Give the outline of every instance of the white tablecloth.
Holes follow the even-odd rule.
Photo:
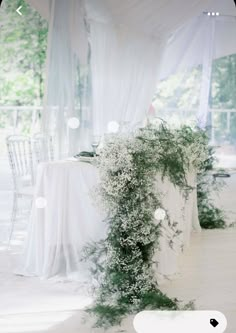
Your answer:
[[[196,176],[195,172],[190,172],[187,177],[188,185],[194,188],[189,194],[187,198],[185,198],[184,194],[167,179],[162,180],[161,177],[157,177],[157,189],[161,194],[163,207],[164,207],[169,217],[171,225],[176,224],[175,228],[168,226],[167,222],[162,224],[164,225],[159,242],[160,246],[160,250],[157,250],[154,257],[154,261],[158,263],[156,271],[159,284],[164,276],[169,278],[174,277],[177,272],[178,274],[178,261],[179,257],[185,248],[189,245],[192,231],[199,232],[201,231],[201,229],[198,217],[196,182]]]
[[[34,201],[30,220],[21,272],[23,275],[38,276],[46,278],[51,277],[80,280],[87,280],[89,275],[86,264],[81,263],[82,248],[89,242],[101,240],[106,234],[106,227],[102,213],[95,205],[91,194],[99,181],[98,171],[94,165],[82,162],[61,161],[41,164],[38,169]],[[159,276],[169,276],[175,274],[178,269],[177,265],[178,257],[182,250],[189,242],[192,229],[200,230],[197,212],[197,204],[196,191],[191,192],[187,202],[178,189],[166,179],[163,181],[157,176],[157,190],[161,192],[163,205],[168,213],[171,223],[177,222],[176,230],[182,231],[179,235],[173,238],[173,230],[166,225],[160,238],[160,248],[155,255],[155,261],[158,262],[157,272]],[[192,172],[189,176],[189,184],[194,185],[196,180]],[[41,202],[45,201],[46,207],[38,209],[37,204],[39,197]],[[171,238],[173,242],[173,247],[170,247]]]
[[[23,269],[22,274],[27,275],[44,277],[46,278],[54,276],[62,278],[80,280],[87,280],[86,264],[81,263],[82,248],[89,242],[100,240],[101,238],[105,237],[106,229],[102,214],[95,205],[91,197],[95,186],[98,184],[98,173],[96,168],[92,165],[88,163],[65,161],[45,163],[39,165],[37,172],[37,179],[33,204],[25,247],[25,251],[23,261]],[[37,208],[38,201],[40,203],[45,200],[46,208]]]

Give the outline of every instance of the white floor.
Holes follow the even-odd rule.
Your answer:
[[[190,248],[182,256],[180,265],[181,277],[162,286],[162,290],[170,296],[179,298],[186,301],[190,300],[194,300],[197,309],[202,310],[215,310],[223,312],[227,318],[228,322],[228,326],[227,333],[235,333],[236,331],[236,243],[236,228],[232,228],[225,230],[214,230],[204,231],[200,234],[193,235]]]
[[[0,246],[0,333],[19,333],[36,332],[40,331],[45,332],[74,315],[79,310],[92,303],[91,298],[83,296],[82,295],[76,283],[65,283],[46,280],[41,280],[37,278],[28,278],[17,275],[17,268],[22,249],[22,244],[25,234],[26,221],[24,219],[18,220],[16,228],[10,248],[8,246],[7,241],[9,233],[9,221],[5,220],[5,216],[0,221],[0,236],[1,234]],[[1,197],[3,206],[4,201],[11,199],[10,193],[6,192]]]
[[[14,240],[10,250],[6,251],[6,241],[9,230],[9,219],[11,208],[10,175],[6,173],[0,180],[0,295],[1,299],[0,306],[0,333],[34,333],[38,332],[65,333],[96,333],[103,332],[103,330],[93,328],[91,320],[81,310],[92,301],[87,297],[82,297],[75,283],[55,283],[51,281],[43,281],[36,278],[25,278],[14,274],[15,262],[18,258],[24,233],[25,224],[24,220],[18,222],[17,230],[14,234]],[[199,235],[193,235],[191,246],[180,259],[180,277],[161,286],[162,290],[170,296],[177,297],[185,301],[194,300],[198,309],[220,310],[227,316],[229,323],[228,333],[236,333],[236,228],[231,228],[226,230],[204,231]],[[236,174],[227,181],[227,186],[216,200],[227,210],[229,222],[236,222]],[[133,333],[132,322],[132,317],[126,319],[121,327],[110,329],[106,332],[124,332]]]

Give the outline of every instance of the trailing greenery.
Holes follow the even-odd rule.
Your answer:
[[[155,276],[155,269],[153,263],[153,256],[159,245],[158,241],[161,231],[162,223],[175,229],[177,225],[172,225],[167,215],[162,222],[154,218],[156,211],[163,208],[158,191],[155,187],[155,181],[157,173],[167,178],[187,196],[191,188],[188,184],[186,175],[190,171],[199,167],[207,157],[207,147],[205,137],[201,131],[194,131],[186,126],[179,130],[171,130],[163,124],[150,125],[132,135],[115,135],[108,138],[98,160],[101,182],[98,194],[107,214],[106,222],[108,226],[107,236],[104,241],[86,247],[86,256],[90,258],[92,265],[92,272],[98,281],[96,302],[89,312],[96,315],[98,326],[107,326],[117,324],[126,315],[130,313],[136,313],[144,309],[170,309],[175,310],[179,308],[180,304],[177,299],[171,299],[160,291]],[[178,235],[180,230],[175,230],[174,235]]]
[[[202,164],[198,174],[197,188],[198,208],[198,212],[200,224],[202,228],[207,229],[225,228],[226,226],[224,212],[220,209],[215,206],[212,199],[212,194],[219,191],[224,184],[223,182],[218,180],[210,174],[209,174],[213,169],[214,159],[215,161],[214,154],[214,150],[212,147],[208,147],[208,158]]]

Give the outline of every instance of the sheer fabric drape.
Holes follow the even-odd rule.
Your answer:
[[[199,127],[203,128],[208,125],[209,98],[211,86],[212,63],[214,59],[236,53],[236,40],[234,34],[236,27],[236,22],[235,18],[219,15],[210,16],[206,13],[202,13],[185,24],[175,31],[165,49],[163,56],[160,74],[159,81],[164,80],[171,76],[178,73],[185,78],[191,70],[197,67],[201,74],[198,84],[200,86],[199,93],[199,99],[197,108],[195,111],[195,118]],[[175,115],[181,120],[181,110]],[[186,83],[184,78],[182,84]],[[179,90],[176,91],[179,95]],[[187,73],[185,77],[184,73]]]
[[[48,45],[47,64],[47,77],[44,108],[43,115],[43,132],[47,134],[51,134],[56,136],[57,157],[63,157],[77,153],[79,149],[79,140],[81,133],[85,125],[81,117],[82,109],[85,103],[88,109],[87,97],[86,99],[88,80],[88,69],[87,65],[88,53],[88,45],[86,31],[84,23],[84,8],[81,0],[72,0],[68,3],[63,0],[53,0],[51,4]]]
[[[91,41],[91,55],[93,106],[93,135],[101,135],[106,132],[109,122],[114,121],[118,122],[122,128],[131,129],[140,124],[149,108],[154,93],[161,64],[162,56],[166,43],[170,35],[175,29],[203,7],[203,1],[192,1],[187,3],[183,1],[165,1],[161,0],[157,2],[151,1],[110,1],[102,0],[96,1],[90,0],[86,2],[90,25]],[[179,10],[181,3],[185,6]]]
[[[159,70],[161,65],[161,57],[166,41],[174,30],[202,10],[206,4],[206,0],[158,0],[125,0],[120,1],[112,0],[72,0],[68,1],[60,0],[43,0],[40,4],[32,0],[28,0],[46,17],[50,17],[47,76],[43,121],[45,133],[56,132],[58,147],[58,152],[60,157],[72,155],[82,148],[89,147],[89,143],[92,125],[94,135],[102,135],[107,129],[107,123],[114,120],[122,124],[129,123],[128,128],[132,128],[141,122],[149,107],[155,88]],[[87,31],[84,22],[86,18],[90,32],[92,88],[91,89],[81,64],[87,64],[88,38]],[[80,127],[73,128],[67,126],[69,118],[80,118]],[[85,99],[80,95],[92,90],[92,98]],[[92,101],[92,111],[90,107]]]
[[[117,121],[121,126],[128,124],[128,128],[131,129],[143,119],[150,103],[158,74],[158,66],[163,46],[163,42],[143,36],[138,36],[127,31],[124,27],[109,25],[92,21],[90,25],[91,27],[91,62],[93,93],[93,129],[95,135],[101,135],[107,132],[107,127],[110,121]]]

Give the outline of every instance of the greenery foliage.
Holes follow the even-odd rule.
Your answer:
[[[202,164],[198,174],[197,190],[198,206],[198,212],[200,224],[202,228],[207,229],[225,228],[226,226],[224,212],[218,208],[214,205],[212,197],[213,193],[218,191],[225,184],[221,181],[217,181],[217,179],[208,173],[213,170],[214,159],[215,161],[214,154],[214,150],[211,146],[208,149],[209,152],[208,157]]]
[[[171,182],[187,195],[191,189],[187,183],[186,176],[188,171],[199,167],[207,157],[207,143],[202,132],[192,130],[186,126],[179,130],[171,130],[161,123],[159,126],[150,125],[132,135],[114,135],[107,139],[98,161],[98,165],[100,172],[101,182],[98,194],[107,214],[107,221],[108,228],[107,237],[103,242],[86,247],[86,257],[91,259],[93,273],[98,279],[98,292],[95,304],[89,311],[97,316],[97,325],[113,325],[120,322],[123,316],[130,313],[136,313],[144,309],[170,309],[175,310],[180,307],[178,300],[169,298],[159,290],[155,275],[153,264],[153,256],[159,245],[158,241],[162,226],[170,223],[168,216],[161,222],[154,218],[154,214],[157,209],[163,208],[158,191],[155,187],[155,178],[157,173],[169,178]]]

